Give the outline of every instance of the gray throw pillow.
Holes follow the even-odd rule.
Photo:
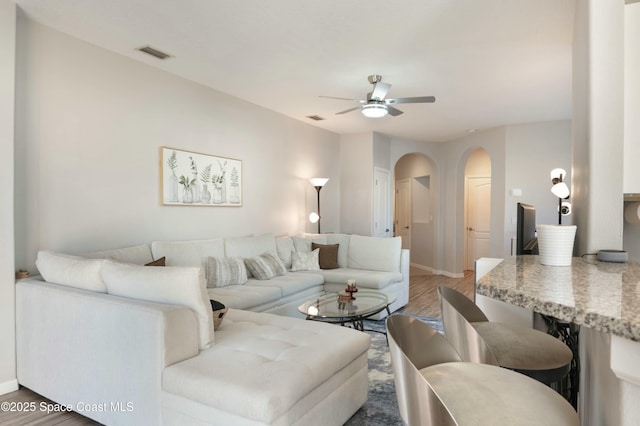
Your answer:
[[[248,258],[244,260],[246,267],[257,280],[268,280],[280,275],[286,274],[287,270],[283,263],[275,253],[269,251],[252,258]]]
[[[205,275],[207,283],[207,287],[225,287],[231,285],[238,285],[245,284],[248,279],[245,264],[241,257],[205,257],[203,260],[203,266],[205,271]]]

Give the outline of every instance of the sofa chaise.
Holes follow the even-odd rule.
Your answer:
[[[77,412],[107,425],[211,425],[341,425],[367,401],[367,353],[370,336],[344,327],[293,318],[300,303],[323,292],[341,290],[348,279],[355,279],[360,287],[377,288],[392,296],[396,308],[405,304],[404,293],[408,296],[408,252],[400,249],[397,240],[335,234],[305,238],[264,236],[194,241],[156,242],[146,245],[85,254],[82,258],[41,251],[38,257],[39,275],[16,283],[16,311],[18,383]],[[254,257],[273,250],[288,269],[296,252],[310,253],[313,242],[325,246],[339,244],[338,269],[288,272],[270,279],[248,278],[244,284],[205,288],[204,258]],[[219,328],[214,331],[210,308],[207,304],[209,298],[219,300],[230,308]],[[161,257],[170,268],[154,268],[141,266]]]

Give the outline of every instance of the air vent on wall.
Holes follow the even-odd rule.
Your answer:
[[[153,48],[149,46],[145,46],[137,49],[138,50],[145,53],[155,57],[161,60],[162,60],[173,57],[170,55]]]
[[[326,119],[317,115],[311,115],[306,117],[315,121],[321,121]]]

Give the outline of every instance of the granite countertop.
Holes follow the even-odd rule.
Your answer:
[[[580,325],[589,327],[635,341],[640,341],[640,264],[634,262],[620,263],[608,263],[596,261],[595,257],[573,258],[571,267],[546,266],[539,263],[538,256],[518,256],[505,259],[477,282],[476,293]]]

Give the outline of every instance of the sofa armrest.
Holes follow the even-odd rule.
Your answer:
[[[402,249],[401,251],[400,266],[400,272],[402,273],[404,281],[409,282],[410,262],[410,250],[408,249]]]
[[[161,380],[164,367],[199,354],[196,315],[186,307],[133,300],[32,280],[22,280],[16,286],[17,371],[19,383],[57,402],[67,405],[84,415],[106,424],[161,424]],[[92,404],[99,409],[87,410]]]

